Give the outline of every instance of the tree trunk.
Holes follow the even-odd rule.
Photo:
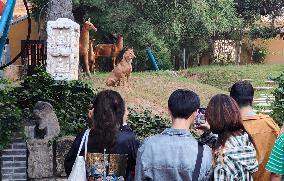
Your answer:
[[[72,11],[72,0],[49,0],[47,10],[47,14],[45,18],[45,26],[44,31],[41,38],[46,40],[47,38],[46,26],[48,21],[55,21],[59,18],[66,18],[70,19],[74,21],[74,17]]]
[[[238,43],[237,54],[236,60],[236,64],[240,64],[241,60],[242,47],[243,41],[243,36],[244,32],[243,27],[240,31],[240,39]]]
[[[47,20],[50,21],[55,21],[59,18],[68,18],[72,20],[74,20],[74,17],[72,11],[72,0],[49,0],[48,10],[47,15]]]
[[[212,38],[209,42],[209,51],[208,49],[209,53],[209,64],[212,64],[214,61],[214,41]]]

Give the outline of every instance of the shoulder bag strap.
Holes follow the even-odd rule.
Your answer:
[[[202,161],[204,148],[202,143],[198,142],[198,151],[197,158],[194,171],[193,170],[192,181],[198,181],[199,176],[201,168]]]
[[[86,161],[87,155],[87,147],[88,141],[90,130],[91,129],[87,129],[86,133],[87,131],[86,135],[85,142],[85,153],[84,156],[86,157],[84,157]]]
[[[89,136],[90,129],[87,129],[84,134],[81,141],[80,146],[78,150],[77,157],[79,156],[81,151],[86,138],[86,136],[88,140],[88,134]]]

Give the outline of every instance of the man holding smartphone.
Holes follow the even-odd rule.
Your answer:
[[[179,89],[172,93],[168,101],[169,114],[172,120],[172,124],[171,128],[165,129],[162,133],[145,139],[138,152],[136,162],[135,181],[148,180],[161,180],[165,181],[184,180],[198,181],[203,180],[208,180],[211,175],[212,169],[211,170],[212,151],[208,146],[200,144],[191,134],[189,130],[194,123],[200,103],[200,100],[197,94],[189,90]]]

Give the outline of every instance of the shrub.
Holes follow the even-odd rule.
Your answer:
[[[1,90],[0,93],[0,143],[0,150],[4,149],[10,142],[15,132],[16,132],[20,131],[23,125],[22,124],[21,119],[22,113],[21,109],[18,108],[15,96],[9,96],[5,90]]]
[[[10,95],[17,98],[16,102],[22,110],[27,110],[24,119],[30,119],[33,109],[35,105],[38,101],[43,101],[48,102],[53,105],[54,109],[59,121],[61,129],[61,135],[71,135],[76,134],[82,130],[87,124],[87,114],[89,106],[94,96],[94,91],[90,87],[90,86],[82,81],[56,81],[46,72],[42,68],[37,68],[35,75],[25,77],[23,82],[20,87],[14,89],[13,91],[9,92],[9,96]]]
[[[284,121],[283,122],[284,116],[284,72],[282,72],[282,74],[273,80],[275,80],[277,82],[278,86],[274,91],[273,93],[275,97],[275,101],[272,106],[272,111],[273,109],[272,116],[277,123],[278,124],[281,126],[282,126]]]
[[[228,55],[220,53],[219,55],[214,57],[214,59],[213,63],[217,65],[225,65],[234,64],[235,62],[235,60],[231,57]]]
[[[128,122],[130,127],[135,133],[139,140],[143,140],[146,137],[154,135],[160,133],[165,129],[171,127],[170,121],[168,119],[161,117],[157,115],[153,116],[153,115],[150,111],[146,110],[143,112],[139,112],[135,109],[134,108],[130,108],[129,110],[129,114],[128,118],[129,118]]]
[[[268,52],[267,48],[263,47],[258,47],[253,51],[253,55],[252,57],[254,62],[257,63],[263,63],[263,62],[265,59],[268,53]]]
[[[158,134],[163,132],[165,128],[170,128],[171,124],[170,120],[164,117],[157,115],[153,115],[150,110],[146,110],[142,112],[137,111],[135,108],[129,108],[129,110],[128,123],[130,127],[134,132],[139,140],[143,140],[144,138]],[[197,132],[194,128],[190,130],[192,134],[195,137],[199,137],[197,136]]]

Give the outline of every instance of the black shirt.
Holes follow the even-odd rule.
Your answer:
[[[136,157],[137,151],[139,146],[139,142],[134,134],[131,130],[128,125],[124,125],[126,126],[121,126],[116,139],[115,142],[114,146],[109,150],[107,150],[107,153],[112,154],[127,154],[128,156],[127,175],[129,176],[130,173],[135,171]],[[83,136],[85,132],[85,129],[84,131],[77,135],[65,159],[64,165],[65,167],[66,174],[69,176],[72,170],[73,165],[75,162],[78,150]],[[88,152],[95,153],[99,153],[96,142],[96,139],[92,130],[91,129],[89,136],[87,147]],[[84,154],[84,145],[83,147],[80,154],[82,157]]]

